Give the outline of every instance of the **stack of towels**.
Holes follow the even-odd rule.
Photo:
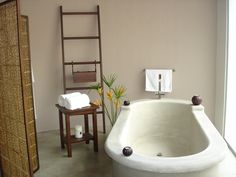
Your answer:
[[[90,100],[88,96],[89,95],[83,94],[82,94],[79,92],[73,92],[75,93],[64,94],[59,96],[58,99],[58,104],[61,106],[66,108],[70,110],[73,110],[85,107],[90,106]]]

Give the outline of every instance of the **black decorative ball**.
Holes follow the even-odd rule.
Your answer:
[[[126,106],[130,105],[130,101],[125,100],[124,103],[125,107]]]
[[[133,152],[132,148],[128,146],[124,147],[122,151],[124,156],[130,156]]]
[[[202,103],[202,99],[199,95],[195,95],[192,97],[192,101],[193,105],[200,105]]]

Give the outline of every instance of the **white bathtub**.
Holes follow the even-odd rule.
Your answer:
[[[227,145],[208,118],[204,111],[204,106],[194,106],[188,101],[178,100],[163,99],[159,100],[141,100],[133,102],[128,106],[123,106],[120,114],[106,141],[105,146],[106,153],[113,159],[113,177],[178,177],[202,176],[210,177],[212,170],[225,156],[227,150]],[[123,155],[122,150],[126,146],[130,146],[133,150],[133,154],[127,157]]]

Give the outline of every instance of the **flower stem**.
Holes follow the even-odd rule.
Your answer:
[[[114,123],[113,122],[110,114],[109,113],[109,112],[105,103],[103,104],[104,106],[104,110],[110,121],[112,126],[113,126]]]

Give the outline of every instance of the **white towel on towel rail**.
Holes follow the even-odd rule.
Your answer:
[[[146,81],[145,84],[145,89],[146,91],[155,92],[159,91],[164,93],[168,93],[172,92],[172,72],[174,72],[170,69],[146,69],[145,72]],[[160,80],[161,86],[161,90],[159,90],[159,75],[161,75],[161,82]]]

